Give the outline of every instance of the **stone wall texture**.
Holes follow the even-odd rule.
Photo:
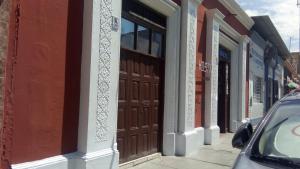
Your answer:
[[[4,71],[4,65],[7,51],[8,37],[8,26],[9,12],[9,8],[10,0],[0,0],[0,127],[2,127],[3,101],[3,89]]]

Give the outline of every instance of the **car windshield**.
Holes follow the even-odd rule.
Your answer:
[[[279,107],[275,111],[265,126],[258,138],[254,144],[253,149],[252,156],[259,157],[263,159],[275,162],[281,162],[285,161],[294,163],[298,163],[300,159],[300,101],[286,101],[283,103],[281,103]]]

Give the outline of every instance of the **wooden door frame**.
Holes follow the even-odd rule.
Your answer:
[[[179,82],[179,73],[180,46],[180,39],[181,33],[177,26],[181,24],[181,7],[173,2],[172,0],[157,1],[139,0],[144,4],[154,10],[159,12],[165,16],[166,16],[167,20],[166,36],[165,57],[165,69],[164,73],[165,75],[163,83],[164,91],[163,104],[166,105],[162,108],[163,110],[163,115],[162,122],[163,120],[162,132],[163,138],[162,136],[161,148],[162,154],[167,155],[175,155],[175,151],[176,147],[175,143],[178,117],[179,91],[178,92]]]
[[[160,82],[161,90],[160,88],[159,96],[160,104],[158,109],[159,113],[158,121],[159,125],[158,131],[159,131],[158,135],[159,139],[157,145],[158,143],[157,151],[160,152],[162,151],[163,135],[164,104],[165,75],[165,70],[166,40],[166,29],[162,26],[158,26],[153,23],[149,22],[141,17],[138,16],[129,12],[123,11],[123,8],[122,10],[122,18],[124,18],[134,23],[134,45],[133,49],[120,48],[120,50],[124,50],[131,51],[137,54],[138,55],[142,55],[153,59],[156,57],[151,54],[152,41],[152,31],[154,31],[158,32],[162,34],[162,41],[163,41],[162,45],[161,58],[156,58],[159,59],[161,63],[162,61],[162,68]],[[149,49],[148,54],[140,52],[137,49],[137,26],[139,25],[144,26],[144,27],[149,29],[150,32],[149,37],[150,41],[149,42]],[[154,11],[151,9],[143,4],[140,4],[150,11]],[[147,153],[151,154],[151,150]],[[167,22],[167,17],[166,19],[166,24]],[[129,157],[129,161],[131,160]],[[151,133],[150,130],[149,133]],[[125,162],[127,162],[126,159]],[[120,58],[121,60],[121,55]]]

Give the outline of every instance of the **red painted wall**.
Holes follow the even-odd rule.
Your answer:
[[[13,11],[11,15],[10,37],[8,59],[6,66],[4,117],[6,122],[4,125],[4,140],[1,147],[8,145],[10,147],[2,150],[7,156],[5,160],[2,160],[2,164],[11,163],[19,163],[36,160],[48,157],[72,152],[76,151],[77,145],[78,118],[79,114],[80,72],[81,54],[82,16],[83,0],[35,0],[27,1],[13,0]],[[14,14],[19,13],[19,17]]]
[[[203,122],[204,115],[205,95],[205,75],[204,73],[200,71],[200,67],[199,63],[201,63],[201,61],[205,61],[206,45],[206,14],[205,16],[206,8],[202,5],[200,5],[198,9],[197,33],[196,56],[196,108],[195,123],[196,127],[200,127],[204,125]]]
[[[204,0],[202,4],[208,9],[212,9],[216,8],[225,15],[225,16],[224,20],[232,27],[238,32],[243,35],[248,35],[249,33],[249,32],[245,26],[238,21],[235,16],[231,14],[229,10],[224,7],[218,0]]]
[[[181,0],[171,0],[173,1],[179,5],[181,5]]]
[[[14,118],[12,109],[13,103],[13,90],[14,90],[13,86],[14,84],[12,79],[14,78],[13,72],[15,71],[14,64],[15,66],[16,50],[17,45],[15,42],[17,37],[16,32],[17,32],[15,28],[16,28],[18,24],[18,20],[17,18],[18,12],[16,11],[18,2],[14,1],[11,1],[10,13],[9,30],[8,43],[8,47],[6,61],[5,65],[4,82],[4,99],[3,122],[3,126],[1,129],[1,165],[1,169],[8,169],[10,168],[11,160],[12,142],[13,138],[12,139],[13,129],[13,120]]]

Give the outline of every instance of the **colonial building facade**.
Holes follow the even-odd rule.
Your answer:
[[[48,169],[86,169],[96,168],[107,169],[118,168],[119,165],[129,166],[154,157],[158,154],[171,156],[175,155],[186,156],[204,144],[214,144],[218,142],[220,132],[234,132],[247,116],[248,108],[248,86],[247,65],[250,46],[250,30],[254,23],[234,0],[118,0],[70,1],[66,0],[42,1],[24,1],[14,0],[11,5],[8,48],[5,79],[4,124],[1,135],[1,160],[3,168],[23,169],[27,168]]]
[[[252,19],[247,16],[244,11],[240,8],[236,2],[232,1],[204,1],[199,8],[198,21],[198,38],[197,63],[199,66],[196,70],[197,77],[196,81],[197,87],[196,93],[197,97],[196,101],[198,105],[203,102],[202,107],[196,107],[196,117],[202,117],[197,119],[202,119],[202,123],[205,129],[205,144],[212,144],[218,140],[220,130],[222,133],[236,130],[239,125],[246,117],[247,91],[248,86],[247,79],[247,65],[248,47],[250,40],[248,36],[251,28],[254,23]],[[205,70],[205,66],[209,66],[210,70]],[[196,124],[201,124],[198,120]]]

